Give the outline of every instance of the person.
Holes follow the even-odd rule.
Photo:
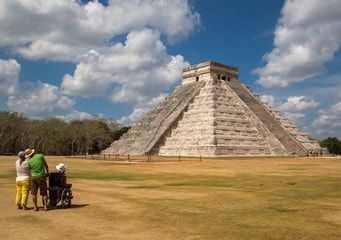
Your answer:
[[[64,174],[66,170],[66,167],[64,163],[59,163],[56,167],[56,169],[59,173],[63,173]]]
[[[66,173],[66,167],[64,163],[61,163],[57,165],[56,168],[56,169],[60,175],[60,178],[62,182],[62,186],[65,187],[66,187],[67,183],[66,185],[66,176],[65,171]]]
[[[27,210],[27,202],[29,194],[30,187],[31,181],[31,171],[29,167],[28,163],[25,159],[25,153],[21,150],[18,154],[18,158],[16,162],[16,171],[17,175],[16,180],[16,200],[17,208]]]
[[[31,173],[32,177],[31,178],[32,186],[31,192],[34,206],[34,210],[37,211],[39,210],[37,204],[37,196],[38,190],[40,190],[40,194],[42,197],[42,201],[44,209],[46,212],[48,209],[47,186],[46,177],[48,177],[49,173],[49,169],[46,160],[42,154],[35,153],[35,150],[29,148],[25,150],[25,157],[29,158],[28,163],[28,164],[31,169]]]
[[[49,190],[50,197],[49,201],[49,206],[53,208],[56,207],[56,206],[58,202],[61,197],[62,190],[66,187],[66,174],[65,176],[66,166],[62,163],[61,163],[56,166],[56,168],[57,172],[52,172],[49,177],[50,187],[50,192]]]

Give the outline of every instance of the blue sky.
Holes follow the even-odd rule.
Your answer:
[[[218,0],[171,0],[165,1],[133,0],[129,1],[115,0],[102,2],[58,0],[54,1],[35,1],[5,0],[0,3],[0,38],[0,110],[22,112],[30,118],[60,117],[67,120],[100,116],[117,120],[123,124],[133,124],[174,89],[181,79],[181,69],[185,66],[209,60],[237,66],[240,70],[240,82],[250,85],[253,91],[262,94],[262,98],[315,138],[334,136],[341,137],[341,50],[341,0],[335,0],[278,0],[274,1]]]

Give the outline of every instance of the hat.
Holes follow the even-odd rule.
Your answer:
[[[31,156],[31,154],[32,156],[35,151],[36,150],[32,149],[28,148],[29,149],[26,149],[24,153],[25,153],[25,158],[27,158]]]
[[[61,163],[57,165],[56,168],[59,172],[65,172],[66,170],[66,165],[65,167],[64,163]]]
[[[24,151],[20,151],[18,154],[18,157],[22,159],[26,158],[25,157],[25,152]]]

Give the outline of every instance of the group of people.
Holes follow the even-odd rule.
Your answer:
[[[31,191],[34,208],[32,209],[37,212],[39,209],[37,203],[37,195],[39,190],[42,197],[42,202],[44,210],[47,211],[48,209],[48,202],[47,183],[46,179],[49,175],[49,168],[46,160],[42,153],[36,153],[34,149],[29,148],[24,151],[20,151],[18,154],[18,158],[16,162],[16,170],[17,174],[16,181],[16,204],[18,209],[28,210],[27,204],[29,193]],[[65,164],[59,164],[56,168],[61,171],[65,171]]]

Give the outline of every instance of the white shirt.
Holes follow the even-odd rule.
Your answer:
[[[19,158],[16,162],[16,170],[17,174],[16,181],[21,181],[30,180],[31,178],[31,171],[26,160],[22,162],[21,166],[20,164],[20,160]]]

